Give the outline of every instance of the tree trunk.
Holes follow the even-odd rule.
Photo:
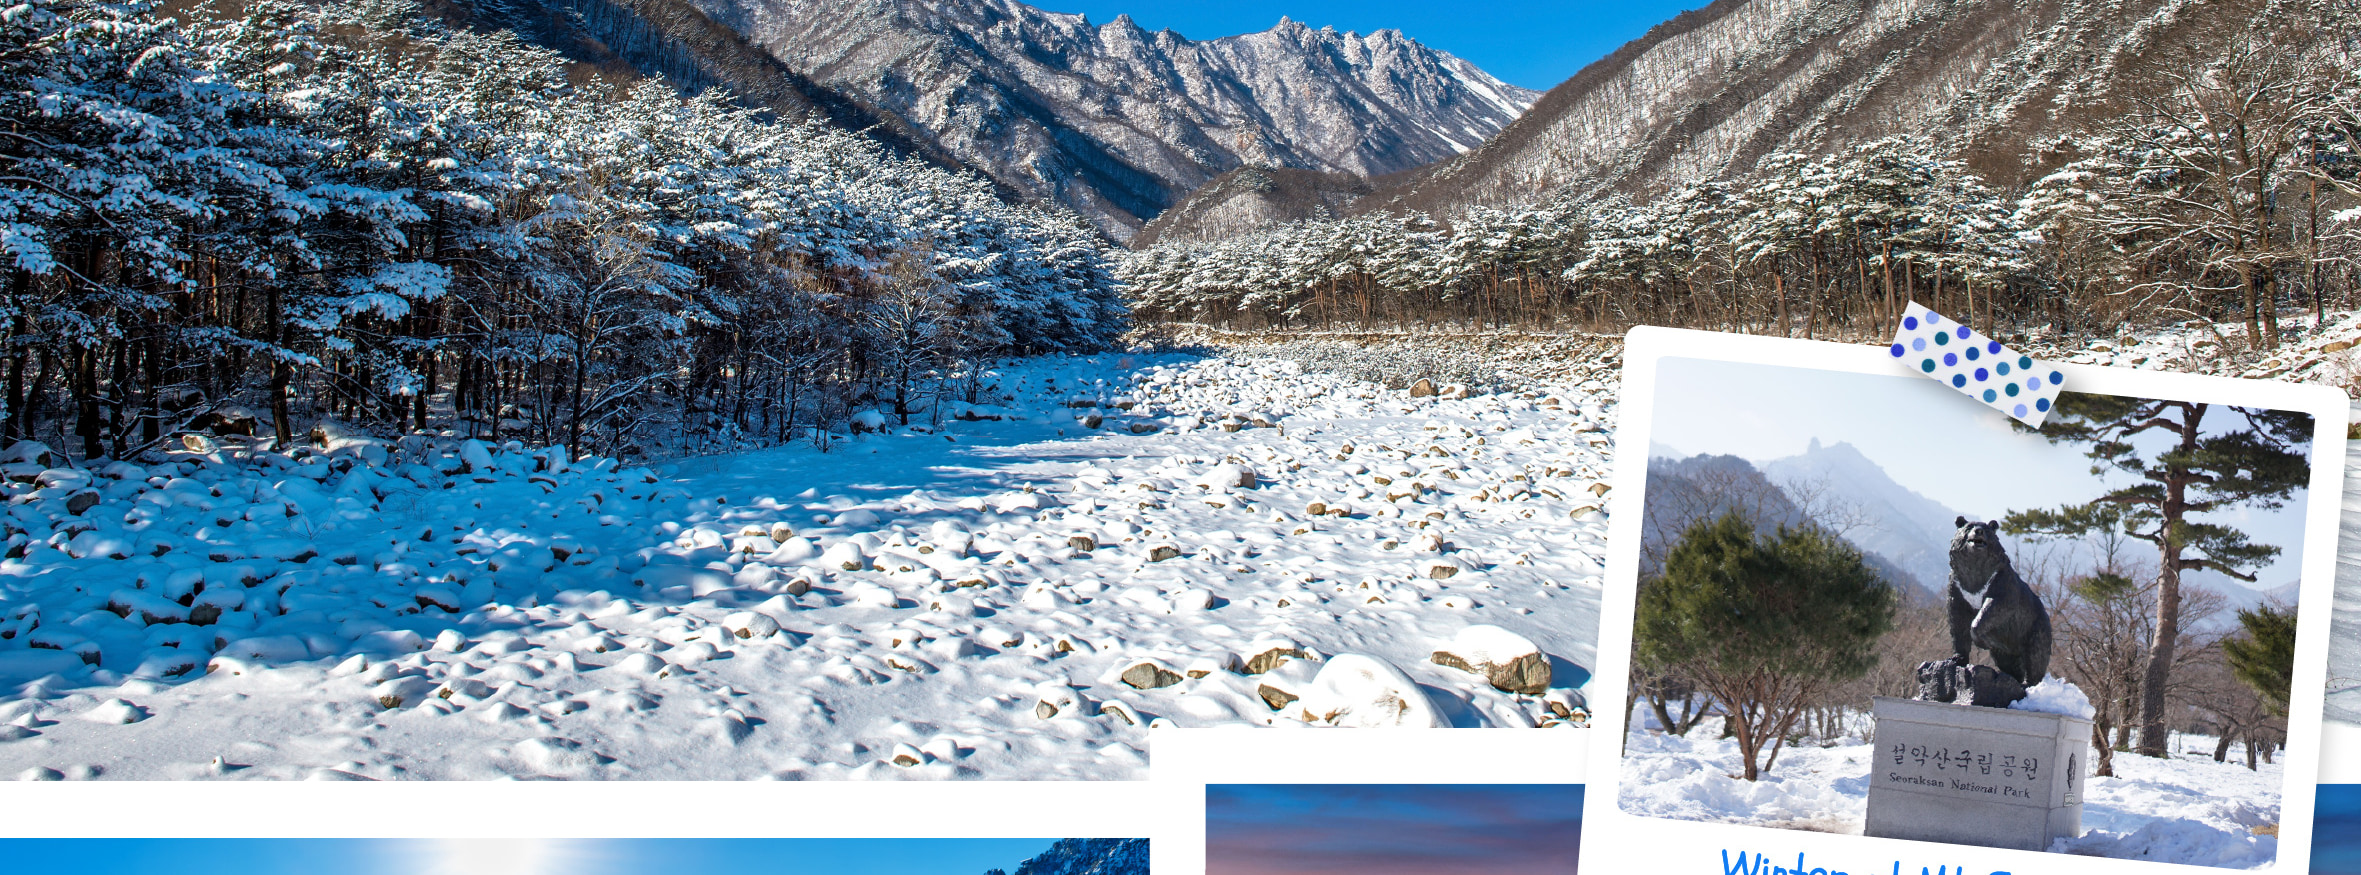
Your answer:
[[[98,396],[96,352],[88,348],[76,348],[72,354],[73,385],[76,404],[76,432],[81,441],[85,460],[100,458],[104,453],[100,407]]]
[[[2093,776],[2102,777],[2113,777],[2112,758],[2113,748],[2109,743],[2108,737],[2111,727],[2104,723],[2093,723],[2092,745],[2096,753],[2096,764]]]
[[[2160,510],[2162,541],[2156,623],[2141,687],[2141,733],[2137,752],[2148,757],[2168,756],[2168,730],[2166,724],[2166,693],[2177,643],[2181,604],[2180,574],[2183,569],[2179,531],[2187,508],[2186,491],[2188,483],[2186,476],[2173,476],[2168,470],[2163,477],[2166,494]],[[2200,424],[2207,406],[2201,404],[2184,404],[2178,452],[2187,456],[2197,453]]]
[[[2262,327],[2257,302],[2255,278],[2251,266],[2242,265],[2239,269],[2247,329],[2247,348],[2250,352],[2258,350],[2261,344]]]
[[[276,449],[284,453],[293,443],[292,427],[289,405],[289,393],[293,370],[284,360],[283,355],[273,355],[268,393],[276,440]],[[272,324],[271,335],[274,347],[284,348],[285,323],[281,294],[274,282],[267,294],[266,306]]]

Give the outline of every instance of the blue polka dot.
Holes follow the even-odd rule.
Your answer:
[[[2033,360],[2028,356],[2021,356],[2018,363],[2019,368],[2030,369],[2033,365]]]
[[[1914,338],[1911,343],[1912,349],[1923,351],[1926,347],[1926,342],[1924,338]]]
[[[1996,394],[1993,390],[1987,389],[1982,394],[1982,398],[1986,403],[1990,403],[1996,399]]]
[[[2013,416],[2022,417],[2027,414],[2027,410],[2026,406],[2022,404],[2014,405],[2013,412]]]
[[[1932,325],[1938,324],[1943,320],[1939,314],[1929,311],[1926,317],[1927,324]]]
[[[2013,397],[2019,394],[2019,388],[2014,382],[2004,385],[2005,394]]]
[[[2004,376],[2010,373],[2011,368],[2007,362],[2002,362],[1995,365],[1996,373]]]
[[[1985,381],[1989,376],[1989,372],[1983,368],[1978,368],[1974,373],[1974,377],[1978,382]]]
[[[1955,388],[1962,388],[1967,384],[1967,379],[1965,375],[1953,375],[1951,382]]]
[[[1964,325],[1955,329],[1958,336],[1963,340],[1968,339],[1971,335],[1971,329]]]
[[[1946,345],[1950,339],[1948,333],[1939,331],[1935,333],[1934,338],[1937,345]]]
[[[1905,355],[1906,349],[1904,345],[1897,342],[1891,346],[1890,350],[1892,357],[1901,357]]]
[[[1977,360],[1981,354],[1975,347],[1969,347],[1964,351],[1966,358],[1970,361]]]
[[[2046,398],[2036,400],[2036,409],[2046,412],[2050,409],[2051,404],[2050,400]]]
[[[1930,358],[1922,361],[1922,372],[1932,373],[1936,368],[1936,364],[1934,360]]]
[[[1918,327],[1918,320],[1913,317],[1906,317],[1903,323],[1904,330],[1916,330]]]
[[[2028,379],[2026,386],[2029,391],[2038,392],[2042,387],[2042,381],[2040,377],[2036,376]]]
[[[1996,355],[2002,351],[2002,346],[1998,341],[1994,341],[1987,344],[1987,352]]]
[[[2056,371],[2052,371],[2048,378],[2051,384],[2062,386],[2062,373]]]
[[[1943,358],[1943,363],[1945,367],[1955,367],[1958,363],[1958,358],[1956,354],[1946,353]]]

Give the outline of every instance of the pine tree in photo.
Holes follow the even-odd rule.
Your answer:
[[[2053,443],[2086,444],[2093,475],[2126,474],[2136,482],[2107,490],[2086,503],[2013,512],[2005,519],[2008,531],[2038,539],[2081,537],[2112,531],[2154,545],[2159,554],[2155,617],[2141,678],[2138,754],[2165,756],[2169,717],[2167,691],[2184,628],[2182,573],[2203,568],[2251,582],[2257,578],[2249,570],[2281,554],[2280,546],[2252,542],[2244,532],[2205,517],[2242,508],[2280,508],[2308,482],[2311,416],[2295,412],[2065,392],[2038,432]]]
[[[2223,641],[2223,650],[2234,676],[2261,697],[2271,714],[2285,717],[2289,705],[2295,661],[2296,611],[2265,604],[2254,609],[2241,609],[2237,613],[2241,634]]]
[[[1742,778],[1754,782],[1771,768],[1804,707],[1833,684],[1861,676],[1875,664],[1874,642],[1892,626],[1898,594],[1866,565],[1860,552],[1836,536],[1809,526],[1759,536],[1746,516],[1733,511],[1692,524],[1666,555],[1662,573],[1641,583],[1634,630],[1634,664],[1652,672],[1685,678],[1718,702],[1737,738]]]

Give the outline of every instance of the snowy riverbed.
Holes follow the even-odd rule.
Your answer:
[[[1010,397],[937,430],[889,428],[820,452],[806,445],[634,470],[510,448],[339,440],[314,453],[178,452],[160,464],[80,472],[22,459],[4,468],[27,554],[0,565],[0,774],[31,778],[1144,778],[1152,726],[1579,726],[1597,626],[1614,364],[1607,356],[1503,394],[1424,398],[1267,359],[1112,356],[1022,360],[998,375]],[[1429,656],[1454,647],[1527,656],[1515,693]]]

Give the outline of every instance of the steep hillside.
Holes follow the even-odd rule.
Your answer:
[[[2002,185],[2021,180],[2045,163],[2037,146],[2069,123],[2135,91],[2141,59],[2164,59],[2215,24],[2210,17],[2245,0],[1719,0],[1660,25],[1544,95],[1528,113],[1484,146],[1461,157],[1388,180],[1357,209],[1415,208],[1449,212],[1468,205],[1515,203],[1558,188],[1644,192],[1669,179],[1747,169],[1766,154],[1783,151],[1828,151],[1880,136],[1907,134],[1931,138],[1941,149],[1965,153],[1975,168]]]
[[[743,105],[773,110],[788,118],[817,118],[842,129],[860,131],[897,154],[920,158],[942,167],[959,168],[964,164],[894,114],[882,112],[858,97],[815,83],[683,0],[425,0],[422,6],[452,26],[503,29],[572,60],[575,80],[601,79],[620,85],[659,75],[688,94],[720,87]]]
[[[1400,172],[1459,154],[1498,132],[1530,104],[1534,93],[1501,83],[1465,61],[1385,29],[1365,36],[1284,21],[1270,31],[1203,41],[1143,29],[1126,16],[1103,25],[1005,0],[696,0],[701,10],[812,79],[888,110],[958,156],[1027,194],[1071,205],[1123,238],[1223,171],[1250,164],[1365,176]]]
[[[1354,175],[1249,165],[1229,171],[1192,192],[1178,204],[1151,221],[1128,242],[1136,249],[1167,240],[1207,242],[1273,224],[1343,214],[1352,202],[1373,191],[1367,180]]]

